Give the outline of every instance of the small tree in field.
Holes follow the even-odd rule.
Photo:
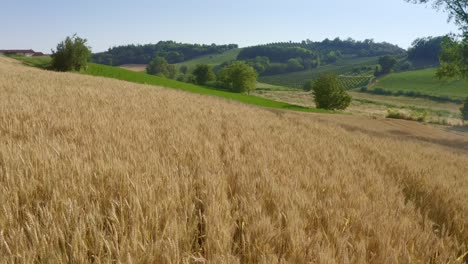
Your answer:
[[[193,76],[194,75],[196,79],[196,83],[202,85],[209,81],[211,81],[215,79],[215,75],[211,67],[212,66],[210,66],[206,64],[198,64],[193,72]]]
[[[57,45],[57,50],[52,52],[52,60],[51,65],[54,70],[61,71],[70,71],[74,70],[78,71],[86,67],[89,60],[91,56],[91,51],[87,44],[87,40],[79,37],[76,34],[71,37],[68,37]]]
[[[349,96],[339,83],[336,75],[328,74],[320,76],[314,83],[313,86],[313,94],[315,98],[316,107],[326,109],[333,110],[337,109],[341,110],[346,109],[349,105],[351,101],[351,96]]]
[[[183,74],[187,74],[188,68],[186,65],[182,65],[181,67],[180,65],[179,71]]]
[[[464,102],[464,103],[463,107],[460,108],[462,119],[463,123],[464,122],[468,120],[468,98],[466,98]]]
[[[175,66],[168,63],[166,59],[162,57],[155,57],[147,66],[146,70],[148,74],[157,75],[161,75],[168,78],[175,78],[176,74],[177,74],[177,70]]]
[[[236,62],[221,69],[218,77],[218,81],[219,81],[228,89],[235,92],[248,92],[255,89],[257,76],[257,72],[250,66],[242,62]]]
[[[381,71],[380,74],[386,74],[390,73],[394,66],[396,65],[397,61],[394,56],[386,55],[381,57],[380,57],[378,62],[381,67]]]

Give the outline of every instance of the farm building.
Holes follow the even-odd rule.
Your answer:
[[[10,54],[23,55],[28,57],[35,56],[41,56],[44,54],[40,52],[36,52],[30,49],[28,50],[0,50],[0,55],[6,55]]]

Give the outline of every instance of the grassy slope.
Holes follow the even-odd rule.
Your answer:
[[[197,64],[207,64],[213,66],[215,66],[227,61],[234,60],[238,57],[237,56],[241,50],[240,48],[236,49],[232,49],[220,54],[209,55],[200,57],[195,59],[183,62],[176,64],[176,65],[180,66],[184,65],[188,67],[189,71],[194,69]]]
[[[372,86],[382,88],[386,90],[396,91],[412,91],[434,96],[447,96],[453,98],[462,98],[468,96],[468,82],[459,80],[438,80],[435,76],[436,68],[432,68],[430,69],[418,70],[391,74],[380,79]]]
[[[463,263],[454,261],[467,251],[468,233],[468,156],[461,148],[468,143],[445,132],[411,122],[374,120],[352,116],[274,112],[204,96],[84,75],[43,71],[0,58],[0,212],[0,263],[202,263]],[[420,143],[433,133],[438,134],[431,143]],[[453,150],[440,146],[452,144]]]
[[[378,57],[368,57],[364,58],[345,58],[341,59],[336,63],[328,65],[323,66],[315,69],[305,71],[282,74],[269,76],[263,76],[259,78],[259,81],[276,85],[293,87],[298,88],[302,86],[305,81],[315,78],[322,74],[332,72],[337,74],[341,74],[346,73],[352,71],[353,68],[363,66],[371,66],[377,64]]]
[[[324,66],[319,68],[306,71],[297,72],[267,76],[263,76],[259,78],[259,82],[286,87],[300,88],[305,81],[316,78],[317,76],[325,73],[332,72],[339,74],[350,72],[354,67],[367,66],[377,64],[378,57],[355,58],[353,57],[345,57],[333,64]],[[212,66],[218,65],[224,62],[236,59],[241,49],[234,49],[221,54],[201,57],[196,59],[176,64],[179,66],[184,65],[189,66],[189,71],[193,70],[197,64],[208,64]]]
[[[187,91],[189,92],[206,95],[221,97],[249,104],[266,107],[290,110],[308,112],[320,112],[325,113],[330,111],[312,108],[309,108],[271,100],[255,96],[244,94],[230,92],[186,83],[151,75],[141,72],[136,72],[116,67],[90,63],[88,68],[84,73],[89,75],[105,77],[128,81],[138,83],[159,86]],[[45,68],[50,61],[50,58],[46,57],[34,57],[30,58],[24,57],[14,57],[17,59],[21,60],[27,64],[41,68]]]

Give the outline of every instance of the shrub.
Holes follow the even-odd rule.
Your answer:
[[[379,64],[381,67],[381,74],[387,74],[391,72],[397,62],[397,61],[394,56],[386,55],[379,58]]]
[[[399,66],[399,70],[404,71],[408,70],[412,68],[412,63],[408,61],[405,62],[400,65]]]
[[[408,120],[412,121],[425,122],[427,117],[427,112],[423,110],[414,110],[410,112],[412,113],[405,113],[401,112],[396,109],[391,109],[391,108],[386,111],[388,111],[387,118],[400,119]]]
[[[146,69],[147,74],[158,75],[163,76],[169,78],[175,78],[176,74],[177,74],[177,70],[175,66],[168,63],[166,59],[162,57],[155,57],[148,65]]]
[[[181,74],[178,74],[175,79],[178,81],[182,81],[181,82],[185,81],[185,75]]]
[[[317,108],[329,109],[331,110],[338,109],[342,110],[348,107],[351,101],[351,96],[349,96],[340,84],[336,75],[328,74],[320,76],[314,83],[313,86],[313,94],[315,98],[315,101]]]
[[[248,65],[243,62],[236,62],[221,69],[218,78],[218,80],[223,86],[231,91],[238,92],[248,92],[251,90],[255,89],[258,74],[252,67]]]
[[[215,75],[212,69],[212,67],[206,64],[198,64],[193,72],[194,77],[195,75],[196,83],[202,85],[209,81],[211,81],[215,79]]]
[[[409,116],[405,115],[407,114],[402,113],[395,109],[389,109],[388,108],[386,117],[388,118],[399,119],[409,119]]]
[[[196,79],[194,75],[190,74],[188,74],[187,76],[186,74],[185,81],[185,82],[190,83],[196,83]]]
[[[181,67],[180,65],[179,71],[184,74],[186,74],[188,70],[188,67],[186,65],[182,65]]]
[[[71,71],[73,70],[78,71],[86,67],[89,60],[90,60],[91,54],[90,48],[87,45],[87,40],[79,37],[76,34],[71,37],[68,37],[57,45],[57,50],[52,52],[52,60],[51,65],[52,69],[59,71]]]

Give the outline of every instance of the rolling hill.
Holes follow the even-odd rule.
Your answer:
[[[147,74],[144,72],[135,71],[134,65],[127,68],[116,67],[99,64],[90,63],[85,71],[79,73],[90,75],[110,78],[137,83],[160,86],[168,88],[181,90],[194,93],[219,97],[254,105],[265,107],[307,112],[313,112],[332,113],[326,110],[306,107],[296,105],[272,100],[247,94],[235,93],[220,89],[192,84],[152,75]],[[49,68],[51,58],[47,56],[41,57],[31,57],[15,56],[14,58],[28,65],[41,68]]]
[[[422,94],[434,96],[441,96],[460,99],[463,98],[468,97],[468,82],[461,80],[439,80],[435,77],[436,69],[434,68],[396,73],[390,74],[380,79],[378,79],[376,83],[371,86],[374,88],[382,88],[385,90],[395,92],[401,91],[406,92],[418,92]]]
[[[223,63],[226,62],[236,59],[241,49],[237,48],[238,49],[232,49],[219,54],[216,54],[199,57],[194,59],[183,62],[177,63],[179,67],[183,65],[187,66],[189,71],[193,71],[196,65],[201,64],[207,64],[214,67]]]
[[[313,69],[304,71],[282,74],[267,76],[263,76],[259,77],[259,81],[266,83],[282,86],[287,86],[297,88],[302,88],[302,86],[306,81],[316,79],[319,75],[327,73],[344,74],[352,72],[355,68],[369,67],[373,68],[378,62],[378,57],[362,57],[348,56],[340,59],[335,63],[323,66]]]
[[[198,262],[223,263],[387,263],[463,263],[468,241],[468,141],[466,136],[402,120],[375,120],[358,116],[303,113],[251,106],[219,98],[112,79],[71,73],[57,73],[25,66],[14,60],[0,57],[0,199],[2,203],[0,218],[0,262],[47,262],[52,263],[75,262],[181,263]]]
[[[182,66],[188,66],[188,72],[192,72],[198,64],[207,64],[213,67],[221,64],[228,61],[235,60],[241,49],[232,49],[219,54],[214,54],[202,56],[194,59],[174,64],[179,68]],[[134,71],[141,72],[146,71],[146,64],[125,64],[118,67]]]

